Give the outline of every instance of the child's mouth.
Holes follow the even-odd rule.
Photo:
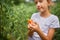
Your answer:
[[[36,8],[39,10],[44,9],[41,7]]]
[[[43,8],[37,8],[39,10]]]
[[[37,9],[40,10],[38,9],[42,9],[38,7]]]

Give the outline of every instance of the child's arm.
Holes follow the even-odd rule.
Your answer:
[[[50,28],[47,36],[43,35],[45,34],[40,30],[38,28],[37,32],[42,39],[43,40],[52,40],[52,39],[54,35],[55,29],[51,28],[51,30]]]
[[[31,28],[36,32],[38,33],[42,40],[52,40],[55,30],[56,29],[50,28],[47,36],[44,34],[37,24],[33,25],[35,26],[31,25],[30,24],[30,28]]]

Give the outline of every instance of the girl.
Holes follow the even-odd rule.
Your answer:
[[[50,0],[34,0],[36,4],[36,6],[39,12],[38,13],[34,13],[31,18],[32,21],[33,22],[28,24],[28,30],[29,28],[28,33],[28,40],[52,40],[53,37],[55,32],[55,28],[59,28],[59,21],[57,16],[52,14],[49,12],[49,8],[52,3],[52,1]]]

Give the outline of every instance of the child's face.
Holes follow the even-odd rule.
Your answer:
[[[48,4],[47,0],[35,0],[36,6],[38,10],[38,11],[43,12],[47,10],[48,10]]]

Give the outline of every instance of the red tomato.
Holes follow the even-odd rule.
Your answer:
[[[30,19],[29,18],[28,23],[32,24],[34,22]]]

